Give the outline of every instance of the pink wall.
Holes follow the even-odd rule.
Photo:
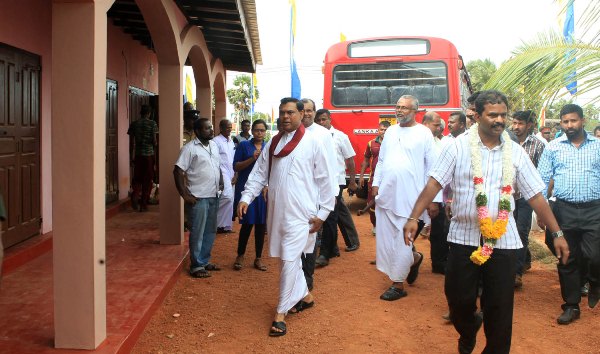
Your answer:
[[[2,0],[0,15],[0,42],[39,55],[41,59],[41,99],[40,116],[41,158],[41,193],[43,226],[42,233],[46,233],[52,230],[52,179],[51,150],[52,146],[51,135],[51,90],[52,40],[51,36],[52,28],[52,1],[26,0]],[[156,55],[126,34],[108,19],[107,32],[108,47],[107,54],[107,77],[118,82],[118,101],[119,186],[121,199],[127,197],[129,186],[129,161],[127,129],[128,125],[128,86],[134,86],[154,93],[158,93],[158,67]]]
[[[119,171],[119,199],[126,198],[129,189],[130,173],[128,146],[129,142],[127,132],[129,123],[128,110],[128,87],[133,86],[158,94],[158,63],[155,53],[139,43],[123,32],[120,27],[114,26],[109,18],[107,29],[107,39],[108,43],[107,56],[107,78],[117,81],[118,85],[118,141],[119,161],[118,165]]]
[[[52,1],[26,0],[3,0],[0,12],[0,42],[41,56],[41,100],[40,104],[41,174],[41,188],[42,216],[43,220],[42,233],[52,231],[52,191],[51,178],[52,174],[51,157],[51,56],[52,49],[51,28]]]

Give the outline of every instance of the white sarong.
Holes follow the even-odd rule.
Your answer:
[[[404,225],[408,219],[394,214],[391,210],[384,209],[376,206],[375,213],[377,221],[376,226],[376,261],[377,269],[386,274],[394,282],[404,282],[414,261],[412,249],[412,243],[408,246],[404,243],[403,229]]]
[[[285,314],[295,305],[306,296],[307,296],[309,292],[302,268],[301,258],[299,257],[293,261],[289,261],[281,260],[280,291],[279,302],[276,313]]]

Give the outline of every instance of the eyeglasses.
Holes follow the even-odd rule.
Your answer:
[[[394,109],[401,111],[408,112],[414,109],[410,107],[400,106],[396,106],[396,108]]]
[[[259,133],[263,133],[266,132],[266,129],[254,129],[251,131]]]

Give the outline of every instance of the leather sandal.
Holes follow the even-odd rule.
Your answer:
[[[233,266],[235,270],[241,270],[243,266],[244,257],[245,256],[241,255],[237,257],[235,261],[234,266]]]
[[[254,267],[259,270],[262,271],[267,271],[267,267],[263,264],[262,263],[261,258],[256,258],[254,261]]]

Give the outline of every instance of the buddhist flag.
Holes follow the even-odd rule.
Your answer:
[[[346,36],[342,33],[340,31],[340,42],[343,42],[347,40]]]
[[[574,41],[574,0],[568,0],[563,28],[563,35],[567,43],[572,44]],[[571,95],[575,95],[577,91],[576,71],[571,72],[573,73],[568,74],[566,80],[567,84],[566,87],[571,94]],[[570,57],[569,63],[574,64],[576,59],[572,51],[568,51],[565,55],[568,60]]]
[[[542,107],[540,111],[538,122],[538,130],[541,130],[545,125],[545,107]]]
[[[184,101],[186,102],[190,102],[194,104],[195,104],[193,96],[192,84],[190,76],[187,74],[186,73],[185,84]]]
[[[301,98],[301,85],[299,77],[295,60],[294,50],[294,46],[296,29],[296,5],[295,0],[290,0],[291,9],[290,26],[290,61],[291,83],[291,97],[299,99]]]

